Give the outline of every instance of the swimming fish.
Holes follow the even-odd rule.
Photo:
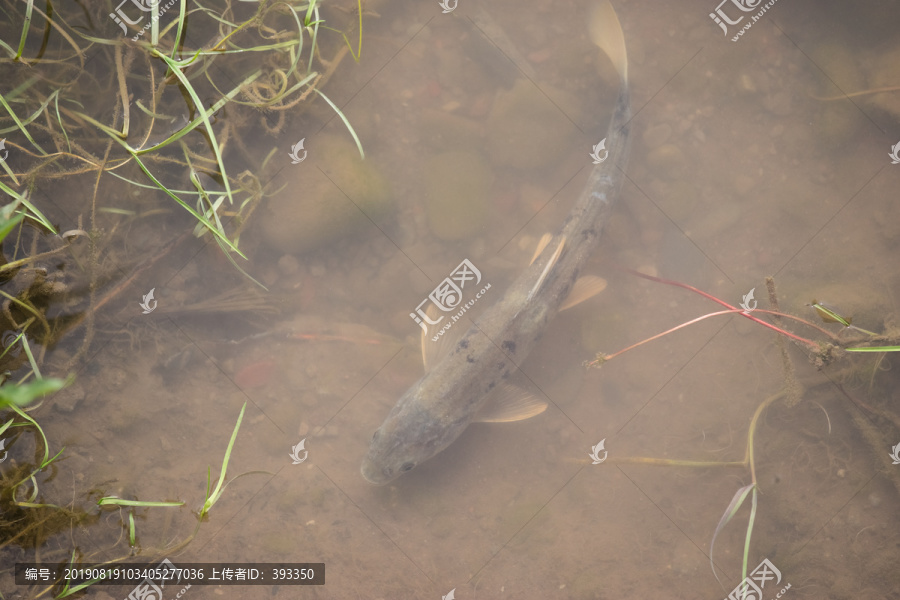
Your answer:
[[[602,279],[590,276],[578,278],[579,270],[594,250],[622,183],[624,162],[628,154],[630,107],[626,50],[621,26],[610,2],[603,0],[594,9],[590,25],[591,38],[609,57],[620,78],[619,95],[606,138],[609,156],[594,168],[583,192],[557,233],[544,239],[533,262],[515,281],[497,303],[486,311],[441,360],[429,364],[429,353],[425,352],[426,372],[400,399],[374,434],[361,467],[362,476],[372,484],[383,485],[411,470],[448,447],[473,422],[509,422],[537,415],[546,408],[546,403],[511,385],[508,380],[519,368],[551,319],[559,312],[595,294],[606,285]],[[423,336],[423,343],[436,343]]]

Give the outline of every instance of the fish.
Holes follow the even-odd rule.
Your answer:
[[[624,33],[610,1],[604,0],[595,5],[589,24],[592,41],[608,56],[619,76],[619,92],[606,137],[607,159],[594,167],[584,189],[557,233],[543,237],[534,259],[493,306],[486,310],[458,340],[454,341],[440,360],[433,358],[433,351],[423,351],[426,373],[403,394],[374,434],[361,466],[361,475],[371,484],[384,485],[407,473],[450,446],[472,422],[510,422],[540,414],[548,404],[510,383],[509,378],[516,373],[550,321],[561,311],[597,293],[606,283],[597,276],[578,277],[582,267],[595,248],[621,189],[628,152],[631,114]],[[430,340],[423,334],[423,345]]]

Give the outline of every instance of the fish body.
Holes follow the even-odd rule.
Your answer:
[[[446,356],[426,372],[397,402],[373,437],[361,468],[362,476],[372,484],[384,485],[450,446],[474,420],[517,420],[512,418],[477,419],[490,398],[515,396],[507,380],[521,365],[545,329],[572,292],[582,266],[595,249],[622,182],[621,166],[628,154],[630,107],[624,41],[618,19],[607,1],[596,8],[605,24],[591,30],[595,40],[612,60],[621,77],[619,95],[606,138],[609,158],[594,168],[582,194],[560,228],[537,258],[516,280],[497,303],[487,310],[453,346]],[[597,41],[599,36],[608,37],[619,39]],[[545,405],[531,412],[538,414]]]

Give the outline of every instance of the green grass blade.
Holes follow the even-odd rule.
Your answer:
[[[42,114],[51,101],[57,98],[60,90],[55,90],[51,95],[47,97],[41,105],[29,116],[25,119],[20,121],[15,121],[20,125],[0,130],[0,134],[3,134],[19,130],[23,127],[28,125]]]
[[[21,407],[29,404],[36,399],[59,390],[67,385],[69,381],[56,378],[46,378],[22,384],[7,384],[0,387],[0,408],[11,406]]]
[[[134,149],[124,141],[120,139],[115,131],[100,123],[87,115],[80,113],[77,114],[103,130],[122,146],[129,152],[145,175],[161,190],[173,199],[199,221],[205,225],[215,236],[223,241],[225,245],[242,257],[246,259],[246,257],[225,235],[223,231],[219,231],[211,222],[163,185],[150,171],[139,157]]]
[[[218,238],[215,240],[222,250],[224,255],[232,265],[236,269],[251,281],[265,291],[269,291],[269,289],[263,284],[257,280],[244,270],[234,259],[221,242]]]
[[[218,500],[221,494],[221,490],[225,479],[227,467],[245,411],[247,403],[245,402],[242,407],[229,443],[227,447],[223,461],[219,479],[213,492],[209,495],[209,476],[207,487],[207,499],[204,504],[200,514],[201,518],[206,514]]]
[[[848,348],[844,349],[848,352],[889,352],[900,351],[900,346],[883,346],[879,347],[868,347]]]
[[[734,495],[731,502],[722,516],[715,530],[710,546],[710,565],[716,579],[721,583],[715,570],[714,566],[713,557],[714,545],[717,537],[724,527],[733,517],[737,512],[750,491],[755,490],[756,484],[750,484],[739,489]]]
[[[757,504],[757,490],[756,486],[753,486],[752,500],[750,517],[749,517],[744,549],[742,568],[742,576],[741,581],[745,580],[747,576],[747,569],[751,536],[756,514]],[[741,597],[744,598],[746,595],[746,589]]]
[[[38,380],[41,380],[42,378],[39,368],[34,357],[27,339],[27,337],[22,337],[22,344],[25,351],[30,364],[31,368],[35,375]]]
[[[133,512],[129,512],[129,541],[132,548],[135,546],[136,536],[134,517]]]
[[[17,127],[23,134],[41,154],[46,155],[47,153],[31,136],[26,127],[21,121],[9,105],[2,94],[0,94],[0,103],[7,111],[17,126]]]
[[[832,309],[814,300],[813,301],[810,306],[813,308],[823,322],[829,323],[836,322],[846,327],[850,327],[850,320],[845,318]]]
[[[146,507],[174,507],[183,506],[185,502],[175,501],[137,501],[121,499],[115,496],[102,497],[97,503],[100,506],[114,505],[119,506]]]
[[[42,213],[28,200],[26,196],[15,191],[0,180],[0,189],[7,194],[23,204],[28,209],[29,213],[26,213],[26,216],[36,221],[49,230],[52,234],[59,234]]]
[[[24,214],[20,213],[15,215],[11,218],[7,218],[6,216],[0,217],[4,221],[0,225],[0,242],[2,242],[11,231],[25,218]],[[14,206],[16,203],[10,204]]]
[[[180,81],[190,96],[200,114],[209,137],[211,146],[214,153],[229,203],[233,205],[233,199],[229,181],[217,139],[211,123],[208,117],[213,113],[203,109],[203,104],[189,80],[181,70],[181,66],[178,62],[159,52],[154,49],[150,53],[158,57],[168,65],[170,70]]]
[[[313,90],[324,99],[329,104],[342,120],[353,138],[362,159],[365,159],[363,148],[359,139],[355,131],[349,121],[340,109],[324,94],[317,89]]]
[[[135,153],[139,155],[146,154],[160,149],[179,139],[192,131],[231,100],[247,85],[253,82],[261,75],[261,71],[258,70],[245,79],[231,91],[225,95],[211,107],[205,110],[198,106],[199,115],[193,120],[164,140],[151,147],[142,149],[135,150]]]
[[[317,44],[317,39],[319,24],[321,21],[319,17],[318,4],[318,0],[312,0],[309,5],[304,20],[304,25],[307,30],[312,29],[310,37],[311,43],[311,49],[309,62],[307,68],[307,72],[311,72]],[[315,21],[312,20],[313,14],[315,17]]]
[[[18,49],[15,55],[15,60],[18,61],[21,57],[30,27],[32,16],[34,0],[27,0],[26,10],[25,15],[22,32],[20,38]]]

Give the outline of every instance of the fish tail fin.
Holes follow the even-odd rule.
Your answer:
[[[592,8],[589,24],[589,28],[592,41],[608,56],[619,75],[622,82],[626,84],[628,80],[627,65],[627,56],[623,30],[614,9],[608,0],[602,0]]]

